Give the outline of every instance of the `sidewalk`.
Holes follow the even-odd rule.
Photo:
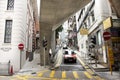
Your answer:
[[[89,64],[85,62],[85,58],[84,60],[83,57],[80,56],[81,53],[77,51],[76,51],[81,60],[87,65],[98,75],[102,77],[106,80],[120,80],[120,71],[112,71],[112,76],[111,73],[108,68],[105,67],[99,64],[97,64],[97,68],[95,64],[96,63],[93,63]]]
[[[46,65],[46,69],[44,66],[40,66],[40,55],[39,52],[38,54],[36,50],[33,54],[34,57],[32,61],[28,61],[30,60],[28,58],[26,62],[25,63],[25,64],[19,72],[15,74],[23,75],[28,74],[35,74],[39,71],[49,70],[47,66]]]

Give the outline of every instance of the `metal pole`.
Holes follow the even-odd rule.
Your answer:
[[[20,70],[21,68],[21,62],[22,58],[21,60],[22,56],[22,50],[20,50]]]
[[[45,57],[45,46],[44,49],[44,68],[45,66],[45,62],[46,64]]]
[[[108,41],[106,41],[106,45],[107,49],[108,59],[110,61],[108,61],[110,69],[111,74],[112,76],[112,64],[110,58],[111,57],[110,54],[110,49],[108,43]]]

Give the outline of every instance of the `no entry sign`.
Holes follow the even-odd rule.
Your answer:
[[[24,44],[20,43],[18,46],[19,49],[22,50],[23,50],[24,46]]]
[[[110,39],[111,38],[111,34],[108,32],[104,32],[103,35],[103,37],[105,41]]]

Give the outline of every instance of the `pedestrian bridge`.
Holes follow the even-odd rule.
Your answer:
[[[52,30],[54,30],[61,24],[66,20],[69,18],[67,17],[69,17],[75,13],[91,1],[92,0],[41,0],[40,16],[40,24],[42,28],[42,26],[47,27],[52,27]],[[45,26],[43,25],[46,24]]]

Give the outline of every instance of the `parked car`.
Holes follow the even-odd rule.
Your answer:
[[[76,63],[77,59],[76,54],[73,50],[71,50],[68,49],[64,51],[64,56],[63,57],[64,63],[71,62],[72,62]]]

